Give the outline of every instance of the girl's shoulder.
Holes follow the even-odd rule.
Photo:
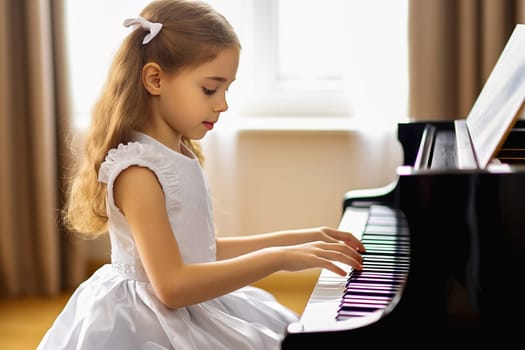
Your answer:
[[[150,144],[146,144],[136,141],[125,144],[119,144],[117,148],[111,149],[102,163],[99,172],[99,181],[107,183],[113,178],[113,179],[123,170],[133,165],[137,165],[150,168],[152,171],[157,172],[163,167],[163,160],[158,151],[156,151],[154,146]]]

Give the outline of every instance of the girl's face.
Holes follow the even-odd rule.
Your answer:
[[[240,48],[227,48],[219,53],[215,59],[195,67],[191,67],[170,75],[160,72],[158,82],[158,91],[153,95],[152,116],[143,130],[168,146],[174,145],[177,149],[179,145],[172,142],[178,141],[181,136],[196,140],[201,139],[208,131],[212,130],[219,117],[220,113],[227,110],[226,92],[231,83],[235,80],[239,62]]]

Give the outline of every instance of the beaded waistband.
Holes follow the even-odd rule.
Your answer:
[[[121,275],[127,279],[135,280],[140,281],[149,281],[149,280],[143,267],[141,266],[137,266],[129,264],[113,262],[111,265]]]

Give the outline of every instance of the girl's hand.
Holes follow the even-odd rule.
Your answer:
[[[349,232],[339,230],[328,227],[321,227],[318,228],[320,236],[320,240],[327,242],[343,242],[360,252],[365,252],[366,250],[363,244],[354,235]]]
[[[323,227],[304,229],[290,231],[297,239],[291,240],[297,243],[319,241],[323,241],[329,243],[340,243],[342,242],[360,252],[365,252],[366,250],[363,244],[352,233],[345,231],[343,231],[329,227],[323,226]]]
[[[274,248],[281,250],[279,255],[282,259],[282,269],[290,271],[297,271],[306,269],[319,267],[327,269],[341,276],[345,276],[349,273],[333,262],[339,262],[353,267],[358,270],[362,270],[362,258],[359,252],[344,242],[330,238],[331,242],[319,241],[305,243],[296,245],[278,247]]]

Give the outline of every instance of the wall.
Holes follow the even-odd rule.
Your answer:
[[[396,166],[401,163],[401,149],[393,130],[283,130],[264,130],[241,130],[229,135],[209,134],[203,144],[208,158],[205,168],[212,189],[218,234],[242,235],[284,229],[326,225],[337,226],[342,212],[342,200],[345,192],[354,189],[383,186],[394,179]]]

